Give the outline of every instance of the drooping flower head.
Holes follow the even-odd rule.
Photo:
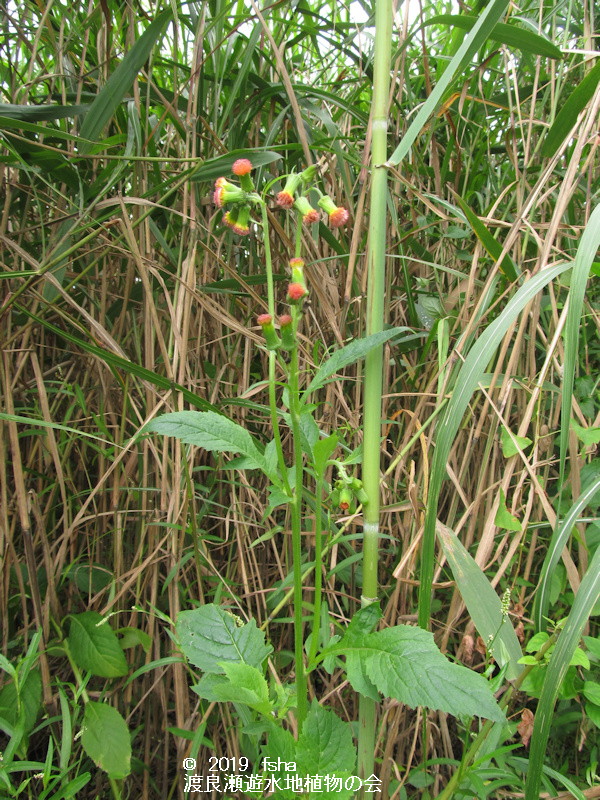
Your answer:
[[[234,184],[228,181],[223,177],[219,177],[215,182],[215,186],[213,194],[213,201],[220,209],[229,204],[245,201],[246,196],[244,191]]]
[[[346,224],[349,218],[349,213],[345,208],[337,206],[329,196],[325,195],[319,199],[318,204],[328,215],[330,225],[335,228],[340,227]]]
[[[295,193],[302,180],[302,173],[299,174],[293,173],[287,177],[283,190],[276,195],[276,203],[283,208],[290,208],[294,205]]]
[[[303,222],[306,224],[313,224],[319,221],[319,212],[311,206],[310,202],[306,196],[301,196],[295,199],[294,207],[302,214]]]
[[[248,235],[250,231],[249,227],[250,215],[250,209],[248,205],[242,205],[239,209],[236,221],[235,222],[232,227],[234,232],[240,235]]]

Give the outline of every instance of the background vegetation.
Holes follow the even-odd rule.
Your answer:
[[[132,734],[133,772],[116,790],[126,797],[176,798],[183,790],[181,761],[193,749],[205,774],[209,755],[239,755],[240,742],[227,705],[199,702],[168,631],[178,612],[200,603],[225,603],[264,626],[275,646],[274,667],[285,672],[293,649],[284,589],[290,585],[291,547],[285,515],[269,506],[267,486],[251,472],[222,471],[228,461],[171,440],[135,436],[147,419],[168,410],[216,407],[266,440],[266,359],[255,317],[267,309],[261,237],[235,238],[223,225],[211,198],[212,182],[240,156],[252,157],[265,181],[318,161],[324,190],[351,211],[352,225],[335,235],[325,226],[303,235],[312,301],[303,321],[301,363],[306,371],[347,340],[364,334],[373,30],[370,5],[303,0],[265,5],[215,0],[162,8],[142,2],[54,2],[3,3],[0,36],[1,309],[3,422],[0,481],[1,638],[5,681],[0,700],[5,755],[0,797],[108,797],[112,789],[81,746],[82,696],[118,707]],[[521,276],[572,260],[598,198],[599,43],[593,3],[583,0],[542,4],[523,0],[478,51],[425,125],[400,168],[389,168],[386,311],[388,324],[413,328],[411,345],[385,352],[381,584],[385,623],[416,622],[421,543],[438,415],[452,393],[452,370],[513,294]],[[510,616],[523,643],[533,636],[533,595],[556,521],[599,475],[599,302],[595,247],[574,360],[566,361],[562,335],[570,273],[564,273],[532,298],[505,336],[468,408],[450,455],[437,515],[458,537],[510,605]],[[458,10],[441,2],[425,7],[410,2],[394,15],[389,147],[393,151],[438,80],[482,4]],[[469,730],[442,714],[430,714],[430,735],[424,749],[420,714],[391,701],[381,707],[376,757],[385,797],[421,797],[441,792],[468,742]],[[581,648],[585,659],[568,668],[556,710],[545,762],[590,797],[598,797],[600,642],[593,612]],[[481,672],[491,663],[441,549],[435,564],[432,627],[442,649]],[[559,562],[547,579],[551,625],[566,616],[600,539],[593,493]],[[344,538],[326,553],[324,626],[330,632],[354,614],[361,581],[355,519],[349,520]],[[83,674],[64,637],[72,637],[72,616],[87,611],[108,615],[128,661],[107,676]],[[526,687],[510,712],[517,749],[497,756],[492,773],[481,773],[481,796],[520,797],[531,721],[541,680]],[[350,448],[359,446],[362,402],[359,366],[327,386],[316,416],[323,432],[340,432]],[[356,719],[356,699],[338,676],[321,671],[311,689],[348,720]],[[566,468],[560,468],[561,388],[565,369],[575,376]],[[271,247],[280,282],[293,244],[294,230],[273,213]],[[545,792],[562,779],[547,773]]]

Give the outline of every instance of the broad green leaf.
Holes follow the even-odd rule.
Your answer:
[[[423,706],[456,715],[478,716],[501,722],[505,721],[504,714],[498,706],[487,682],[482,676],[464,667],[450,662],[439,650],[435,644],[431,633],[418,627],[397,626],[373,633],[352,636],[349,641],[345,638],[325,652],[346,653],[356,653],[363,663],[363,667],[368,677],[381,693],[413,708]]]
[[[509,254],[505,254],[501,262],[499,260],[503,250],[502,246],[492,235],[486,226],[459,195],[455,194],[456,199],[467,220],[471,226],[475,234],[485,249],[494,261],[498,262],[498,267],[508,279],[512,281],[516,280],[520,272]]]
[[[494,520],[494,524],[502,529],[519,532],[522,527],[517,517],[511,514],[506,505],[506,497],[501,487],[499,491],[500,497],[498,509]]]
[[[545,673],[545,678],[536,714],[530,748],[529,766],[526,785],[525,800],[538,800],[541,778],[547,747],[548,738],[553,718],[554,706],[561,685],[568,669],[573,654],[579,643],[582,632],[596,603],[600,597],[600,548],[597,548],[579,587],[565,625],[559,636]]]
[[[556,45],[544,36],[522,28],[510,23],[497,23],[488,37],[492,40],[531,54],[545,56],[555,59],[562,59],[562,52]],[[465,30],[471,30],[478,18],[468,15],[455,15],[445,14],[435,16],[427,20],[423,25],[444,24],[461,28]]]
[[[144,32],[135,42],[94,100],[91,105],[85,117],[80,130],[81,138],[94,141],[98,138],[129,90],[143,65],[147,60],[157,40],[161,35],[167,23],[172,16],[171,10],[165,10],[152,21]],[[88,154],[91,150],[94,144],[83,143],[80,148],[81,154]]]
[[[593,703],[586,702],[585,706],[586,714],[589,718],[596,726],[596,727],[600,728],[600,706],[592,704]]]
[[[128,665],[117,637],[112,629],[99,613],[92,611],[88,611],[76,615],[72,615],[70,619],[70,630],[68,638],[69,649],[77,666],[98,676],[109,678],[124,676],[128,671]]]
[[[199,696],[212,702],[225,702],[240,703],[248,706],[265,715],[270,715],[273,709],[273,705],[269,698],[268,684],[260,671],[255,667],[245,663],[224,662],[222,666],[226,675],[216,675],[208,672],[193,689]]]
[[[502,614],[502,605],[499,597],[482,570],[459,540],[455,532],[438,522],[437,533],[460,593],[480,636],[486,642],[493,638],[494,642],[492,649],[494,657],[501,667],[507,664],[506,679],[513,680],[522,672],[518,665],[521,654],[521,648],[509,617]]]
[[[538,588],[534,600],[533,618],[537,629],[541,631],[545,624],[544,620],[548,615],[551,584],[550,578],[567,542],[573,528],[581,513],[588,503],[600,489],[600,475],[587,486],[552,535],[545,557],[538,583]]]
[[[299,774],[321,775],[334,774],[340,772],[352,773],[356,763],[356,753],[354,745],[351,726],[339,718],[333,710],[326,709],[314,700],[304,722],[303,727],[296,746],[296,758]]]
[[[366,354],[403,332],[408,331],[413,332],[407,327],[397,327],[392,329],[378,332],[364,338],[355,340],[337,351],[319,367],[303,396],[304,401],[312,391],[314,391],[321,386],[336,373],[347,366],[365,357]]]
[[[597,62],[593,67],[574,88],[560,109],[552,125],[546,135],[542,148],[542,156],[552,157],[570,133],[577,122],[578,115],[583,110],[593,97],[600,81],[600,62]]]
[[[249,664],[261,670],[264,661],[272,651],[271,647],[265,644],[265,635],[257,627],[253,619],[246,623],[225,608],[212,604],[208,604],[192,610],[180,612],[176,622],[176,631],[182,651],[191,663],[205,672],[223,674],[225,662]]]
[[[600,637],[594,637],[586,636],[584,638],[584,642],[589,652],[593,654],[596,658],[600,659]]]
[[[118,630],[117,633],[121,635],[120,645],[123,650],[139,646],[141,646],[145,653],[149,653],[152,645],[152,639],[146,632],[134,627],[126,627]]]
[[[455,79],[460,75],[477,51],[489,37],[495,26],[506,10],[508,5],[507,0],[491,0],[477,20],[448,65],[435,87],[417,113],[400,143],[387,162],[393,166],[397,166],[406,156],[427,122],[441,103],[447,90]]]
[[[324,475],[328,460],[337,447],[338,441],[338,436],[334,434],[324,439],[319,439],[313,446],[313,451],[314,465],[317,475]]]
[[[419,623],[423,628],[429,625],[435,549],[435,539],[438,504],[442,483],[446,475],[446,465],[453,442],[471,398],[486,371],[487,367],[504,335],[523,309],[549,282],[568,269],[572,265],[563,263],[539,272],[523,284],[508,302],[501,313],[486,329],[471,347],[465,360],[458,370],[454,389],[437,430],[434,456],[432,461],[430,483],[421,556],[421,582],[419,592]]]
[[[527,447],[532,444],[532,440],[527,437],[518,436],[509,431],[502,425],[501,432],[501,444],[503,456],[509,458],[515,455],[519,452],[519,449],[523,450]]]
[[[14,680],[6,684],[0,691],[0,717],[7,721],[13,727],[19,723],[19,701],[23,717],[22,721],[24,733],[29,733],[33,728],[41,709],[42,703],[42,684],[39,669],[32,669],[24,680],[20,683],[18,696]]]
[[[104,703],[90,701],[86,704],[83,722],[81,741],[84,750],[97,766],[103,770],[113,779],[122,779],[130,775],[131,746],[130,735],[126,722],[118,711],[113,707]]]
[[[583,693],[588,701],[592,703],[597,706],[600,706],[600,683],[593,681],[585,681],[583,688]]]
[[[259,445],[245,428],[222,415],[209,411],[204,412],[194,411],[181,411],[165,414],[156,418],[146,425],[143,430],[173,437],[187,444],[201,447],[206,450],[227,453],[240,453],[248,458],[245,468],[257,468],[267,471],[267,465]]]
[[[570,666],[581,666],[588,671],[590,668],[590,663],[589,659],[583,650],[579,647],[577,647],[569,663]]]
[[[348,679],[355,690],[361,694],[378,702],[380,701],[380,696],[377,688],[367,674],[365,660],[361,659],[359,650],[346,652],[346,671]],[[382,615],[381,610],[378,603],[372,603],[357,611],[352,618],[344,634],[343,641],[350,645],[359,639],[362,635],[371,633]]]
[[[592,446],[600,443],[600,427],[584,428],[572,419],[571,420],[571,428],[576,434],[579,439],[587,446]]]

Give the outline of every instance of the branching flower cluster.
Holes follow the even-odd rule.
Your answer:
[[[225,210],[222,222],[239,235],[248,235],[250,231],[252,205],[261,206],[265,211],[265,202],[257,192],[251,174],[253,166],[250,160],[243,158],[235,161],[231,170],[239,180],[239,185],[222,176],[216,179],[213,195],[214,204]],[[314,184],[318,168],[311,166],[301,172],[288,175],[282,190],[275,195],[275,202],[280,208],[295,211],[303,224],[310,225],[320,222],[321,212],[312,206],[308,196],[309,190],[319,194],[318,207],[327,214],[329,225],[334,228],[342,227],[349,221],[349,212],[343,207],[337,206],[331,197],[322,193]],[[297,314],[308,293],[304,272],[304,260],[297,256],[288,261],[291,275],[287,290],[287,301],[290,305],[291,314],[285,314],[279,317],[280,334],[276,331],[272,314],[262,314],[256,319],[262,329],[267,348],[271,351],[293,349],[296,345]]]

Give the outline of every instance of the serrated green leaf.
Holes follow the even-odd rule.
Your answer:
[[[544,631],[540,631],[531,638],[527,643],[525,647],[526,652],[538,652],[542,647],[549,639],[549,634]]]
[[[146,654],[150,651],[152,644],[152,639],[146,632],[134,627],[126,627],[118,630],[117,633],[121,635],[120,645],[123,650],[135,647],[140,645]]]
[[[360,339],[355,340],[337,351],[320,366],[304,394],[302,399],[306,400],[309,394],[317,389],[336,373],[351,364],[363,358],[372,350],[402,333],[407,331],[414,333],[411,329],[404,327],[398,327],[393,329],[381,331]]]
[[[600,637],[594,637],[584,636],[583,640],[589,652],[595,656],[600,659]]]
[[[518,532],[521,531],[521,524],[516,516],[512,515],[508,509],[506,503],[506,498],[503,490],[500,488],[499,492],[500,496],[499,504],[494,523],[496,526],[504,529]]]
[[[507,664],[506,678],[512,681],[522,672],[517,665],[521,656],[521,647],[509,617],[502,614],[502,603],[495,590],[479,566],[459,540],[455,532],[438,522],[437,534],[459,590],[480,636],[486,642],[492,637],[494,641],[493,653],[500,666]],[[503,647],[495,646],[501,643]]]
[[[267,472],[267,465],[259,445],[245,428],[226,417],[211,411],[182,411],[165,414],[154,419],[143,428],[141,432],[152,432],[176,438],[184,443],[200,447],[208,451],[227,453],[240,453],[247,458],[244,468],[257,468]]]
[[[532,440],[527,437],[523,437],[515,435],[510,432],[503,426],[501,429],[501,442],[503,457],[509,458],[515,455],[519,452],[519,449],[523,450],[531,444],[532,444]]]
[[[83,121],[80,132],[81,138],[91,140],[97,139],[132,85],[141,68],[149,56],[157,40],[161,35],[167,23],[172,16],[172,11],[168,9],[157,16],[143,33],[135,42],[94,100],[91,105]],[[87,154],[92,150],[93,144],[83,143],[80,148],[81,154]]]
[[[339,772],[352,772],[356,762],[356,753],[353,743],[352,730],[349,724],[340,719],[333,711],[320,706],[318,701],[314,700],[304,722],[303,727],[296,746],[296,760],[299,774],[322,775],[333,774]]]
[[[243,663],[226,663],[222,665],[225,675],[208,674],[192,688],[199,696],[212,702],[231,702],[246,705],[265,715],[270,715],[273,709],[273,705],[269,698],[268,684],[260,671],[251,665]]]
[[[462,666],[454,664],[444,657],[435,644],[431,633],[420,628],[405,626],[398,626],[381,631],[352,637],[351,643],[345,641],[345,637],[334,649],[339,652],[357,652],[370,680],[386,697],[391,697],[413,708],[423,706],[456,715],[480,716],[499,722],[505,722],[505,716],[497,704],[486,680],[476,673]]]
[[[113,707],[103,703],[90,701],[86,704],[83,722],[81,741],[84,750],[97,766],[106,772],[112,779],[122,779],[130,775],[131,746],[130,735],[126,722],[118,711]]]
[[[124,676],[128,671],[128,665],[116,635],[107,622],[103,622],[103,618],[98,612],[88,611],[76,615],[72,615],[70,619],[70,630],[68,638],[68,644],[70,652],[77,666],[98,676],[109,678]]]
[[[579,439],[587,446],[591,446],[600,443],[600,427],[582,428],[575,420],[571,419],[571,428],[576,434]]]
[[[180,612],[176,622],[176,631],[183,653],[191,663],[205,672],[223,674],[225,670],[223,664],[227,662],[248,664],[262,670],[262,664],[272,651],[271,647],[265,643],[265,634],[257,628],[253,619],[246,623],[224,608],[213,604],[208,604],[192,610]]]

